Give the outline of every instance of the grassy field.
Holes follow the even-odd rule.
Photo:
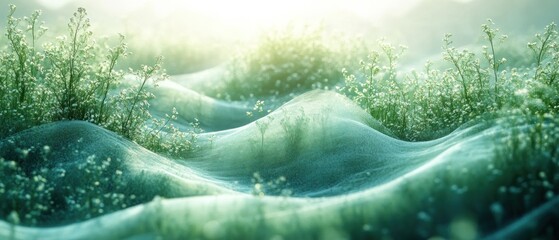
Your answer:
[[[41,10],[18,18],[16,5],[10,5],[0,53],[0,239],[56,238],[65,234],[70,238],[96,238],[111,239],[145,237],[218,239],[225,238],[345,238],[367,239],[436,238],[469,239],[554,238],[558,237],[559,125],[559,35],[556,23],[551,23],[523,44],[524,36],[508,36],[491,19],[479,27],[480,43],[457,45],[451,32],[442,37],[440,55],[420,64],[402,64],[408,48],[383,39],[378,41],[332,34],[320,27],[291,26],[262,33],[255,43],[226,59],[221,48],[197,49],[198,43],[131,36],[96,37],[86,9],[79,7],[69,19],[66,30],[54,37],[42,21]],[[144,45],[162,45],[146,49]]]

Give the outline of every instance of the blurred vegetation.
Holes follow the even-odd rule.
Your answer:
[[[155,64],[154,56],[165,56],[166,61],[162,63],[162,67],[168,74],[173,75],[188,73],[194,72],[212,67],[219,64],[224,61],[224,56],[222,47],[205,43],[198,42],[193,40],[187,36],[176,36],[170,37],[166,35],[158,34],[152,34],[148,36],[132,32],[126,34],[128,41],[128,49],[131,53],[133,57],[126,58],[121,61],[118,66],[120,69],[135,68],[143,64],[151,65]]]
[[[221,86],[217,86],[209,95],[219,98],[236,101],[254,98],[294,96],[313,89],[331,89],[343,79],[340,70],[351,55],[360,52],[355,50],[359,43],[347,44],[338,39],[326,36],[321,28],[306,27],[299,29],[291,26],[284,29],[267,33],[263,35],[255,47],[235,57],[227,67],[227,73]]]
[[[497,136],[499,140],[496,149],[490,149],[480,146],[480,151],[488,150],[497,153],[494,157],[476,160],[473,164],[467,161],[447,161],[432,174],[415,177],[410,181],[406,181],[393,192],[394,196],[405,196],[405,198],[393,197],[390,207],[370,205],[360,208],[350,206],[340,212],[340,218],[351,239],[418,239],[441,238],[450,239],[556,239],[558,232],[555,226],[559,217],[556,210],[559,175],[559,148],[556,144],[559,140],[559,119],[556,114],[546,114],[538,116],[510,112],[508,118],[499,120],[499,127],[506,129]],[[370,219],[366,213],[381,217],[377,219]],[[410,226],[407,231],[402,231],[402,226]],[[490,236],[496,233],[503,235]]]
[[[93,218],[150,201],[156,196],[171,197],[178,197],[170,189],[170,180],[165,178],[154,179],[153,174],[149,173],[133,174],[127,170],[124,162],[118,158],[91,156],[77,161],[61,163],[53,160],[51,156],[56,150],[48,146],[44,146],[39,148],[17,149],[15,153],[6,154],[18,156],[9,160],[0,157],[0,192],[2,199],[0,206],[0,217],[12,224],[32,226],[50,226],[84,220]]]

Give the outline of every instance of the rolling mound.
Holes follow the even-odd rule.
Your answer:
[[[481,192],[493,191],[503,179],[510,178],[504,165],[499,174],[487,177],[486,185],[469,184],[499,159],[499,145],[512,136],[510,131],[490,122],[472,124],[440,139],[426,142],[406,142],[391,137],[389,132],[352,102],[334,92],[314,91],[298,97],[271,113],[240,127],[200,134],[200,147],[193,153],[173,159],[158,155],[93,124],[76,121],[57,122],[30,129],[0,141],[0,154],[7,160],[15,160],[27,174],[41,172],[51,176],[64,171],[64,177],[52,177],[55,191],[47,204],[53,211],[39,219],[38,227],[14,226],[5,221],[0,222],[0,237],[4,239],[58,239],[61,235],[71,239],[93,238],[112,239],[151,239],[160,236],[167,238],[187,237],[211,239],[227,237],[271,238],[275,236],[312,238],[381,236],[389,231],[395,237],[421,236],[420,227],[435,219],[449,218],[453,208],[460,207],[466,217],[468,211],[493,204]],[[544,205],[534,205],[531,215],[512,217],[507,221],[496,219],[494,211],[484,210],[479,219],[494,219],[475,225],[478,236],[505,236],[532,231],[524,221],[547,217],[557,203],[556,199]],[[106,195],[116,193],[136,197],[117,206],[105,206],[102,213],[75,212],[69,197],[78,198],[84,189],[95,189],[94,194]],[[204,103],[218,108],[237,109],[204,98]],[[224,110],[207,112],[206,118],[219,119]],[[169,94],[180,101],[197,95]],[[419,226],[414,230],[403,232],[404,226]],[[503,227],[505,223],[520,225],[512,229]],[[436,211],[425,207],[438,203]],[[381,229],[375,227],[383,224],[389,227]],[[445,201],[437,203],[435,196]],[[450,223],[462,220],[450,218]]]

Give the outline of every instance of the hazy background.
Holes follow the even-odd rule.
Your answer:
[[[559,22],[559,0],[398,0],[386,1],[332,0],[322,1],[300,0],[268,1],[247,0],[227,1],[210,0],[206,1],[182,0],[126,0],[122,1],[106,0],[89,1],[85,0],[11,0],[0,5],[1,25],[4,29],[9,2],[18,6],[17,16],[28,15],[35,9],[43,9],[43,19],[52,34],[63,31],[70,16],[79,6],[87,8],[96,36],[120,33],[127,35],[134,57],[140,61],[148,61],[157,55],[183,54],[184,58],[173,57],[171,62],[166,63],[171,73],[190,72],[216,65],[231,57],[238,48],[254,43],[258,36],[267,30],[284,27],[289,24],[296,25],[322,25],[326,31],[345,36],[360,36],[368,43],[375,44],[377,39],[384,37],[392,43],[409,46],[406,61],[411,62],[440,53],[442,39],[445,33],[453,33],[456,45],[480,43],[482,39],[480,27],[489,18],[493,19],[502,33],[519,38],[532,35],[541,30],[552,21]]]

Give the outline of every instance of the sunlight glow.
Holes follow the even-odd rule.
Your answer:
[[[160,9],[170,7],[174,9],[183,8],[210,15],[216,19],[230,23],[234,22],[242,24],[251,24],[262,25],[283,23],[287,21],[298,20],[321,20],[329,16],[343,12],[347,12],[355,14],[366,19],[375,20],[387,15],[398,15],[408,10],[418,2],[418,0],[377,1],[349,0],[344,1],[336,0],[313,1],[309,0],[259,1],[261,0],[248,0],[226,1],[217,0],[197,1],[188,1],[172,0],[162,1],[150,0],[152,4]]]
[[[226,22],[227,24],[248,27],[266,27],[272,25],[282,24],[292,21],[320,21],[337,14],[351,14],[370,21],[376,21],[385,16],[398,16],[410,10],[420,0],[395,0],[391,1],[369,0],[326,0],[322,1],[304,0],[265,1],[257,0],[238,0],[234,1],[212,0],[201,1],[189,0],[125,0],[117,1],[101,0],[95,2],[95,6],[102,8],[113,14],[118,14],[123,17],[141,10],[147,15],[151,15],[155,18],[164,18],[169,15],[180,16],[187,18],[193,13],[205,16],[216,21]],[[38,0],[43,6],[54,9],[63,7],[72,0],[60,0],[56,1]],[[82,0],[76,0],[72,2],[86,7],[92,3]],[[146,20],[152,19],[146,16]]]
[[[56,1],[46,0],[37,0],[38,3],[48,8],[55,9],[61,8],[62,7],[69,3],[72,0],[60,0]]]

